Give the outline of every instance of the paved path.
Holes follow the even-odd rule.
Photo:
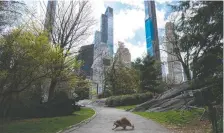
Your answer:
[[[71,132],[72,133],[120,133],[118,132],[123,133],[125,132],[129,133],[170,133],[167,129],[152,121],[131,113],[121,110],[113,108],[101,107],[95,107],[96,110],[98,114],[97,115],[93,120],[77,129]],[[120,127],[114,130],[112,130],[113,126],[113,122],[122,117],[126,117],[135,125],[135,129],[133,130],[129,127],[128,126],[126,130],[122,130]]]

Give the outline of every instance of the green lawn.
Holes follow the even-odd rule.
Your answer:
[[[192,120],[200,117],[203,111],[204,110],[193,109],[195,110],[189,111],[184,111],[182,116],[181,114],[180,116],[180,111],[175,111],[159,112],[134,112],[134,113],[146,118],[151,119],[159,123],[164,124],[180,126],[191,122]],[[137,105],[132,105],[130,106],[120,106],[116,107],[116,108],[125,110],[134,108]]]
[[[73,113],[73,115],[60,117],[46,118],[39,118],[23,120],[19,121],[15,121],[8,124],[2,125],[0,125],[0,132],[5,133],[54,133],[67,127],[78,123],[94,115],[95,111],[89,108],[82,108],[81,110]]]
[[[180,111],[175,111],[159,112],[134,112],[134,113],[146,118],[151,119],[159,123],[163,124],[167,125],[166,124],[170,125],[181,126],[187,124],[189,124],[192,120],[199,119],[199,118],[201,115],[203,111],[201,110],[194,110],[190,111],[184,111],[184,112],[181,116]]]
[[[177,133],[181,132],[184,133],[196,132],[201,133],[207,133],[211,131],[211,125],[209,121],[208,120],[204,121],[200,121],[199,119],[203,112],[203,110],[193,109],[195,110],[188,111],[184,111],[182,115],[181,115],[180,111],[175,111],[157,112],[132,112],[143,117],[150,119],[159,123],[163,125],[167,128],[171,130],[172,132]],[[134,108],[137,105],[132,105],[130,106],[122,106],[116,107],[116,108],[125,110]]]
[[[128,106],[119,106],[115,108],[120,109],[126,110],[131,109],[137,106],[135,105],[132,105]]]

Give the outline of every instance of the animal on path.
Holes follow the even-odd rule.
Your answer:
[[[113,130],[119,127],[123,127],[124,131],[125,130],[127,126],[132,127],[132,129],[134,129],[134,125],[132,124],[131,123],[126,117],[122,117],[121,119],[115,121],[113,126],[116,126],[111,130]]]

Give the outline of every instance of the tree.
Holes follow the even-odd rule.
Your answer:
[[[77,76],[74,87],[74,92],[78,95],[78,99],[80,100],[87,99],[89,98],[90,90],[90,82],[86,79],[86,75],[83,70],[79,67],[81,69],[79,69],[77,73],[76,71]]]
[[[27,31],[21,29],[17,29],[1,38],[0,47],[1,50],[0,55],[0,95],[0,106],[3,111],[3,116],[5,116],[10,107],[10,102],[22,92],[29,90],[34,85],[45,78],[50,77],[52,74],[51,68],[53,65],[53,61],[61,57],[56,48],[51,47],[48,41],[47,34],[43,32],[39,32],[35,33]]]
[[[222,6],[223,2],[193,1],[189,1],[185,2],[179,2],[178,6],[173,6],[174,11],[179,11],[182,15],[178,20],[178,24],[177,22],[175,31],[184,34],[180,35],[179,33],[179,38],[174,39],[176,42],[180,42],[178,45],[177,51],[187,52],[187,62],[184,64],[188,64],[189,68],[191,68],[193,72],[193,79],[196,81],[200,80],[205,83],[205,79],[211,77],[209,78],[215,77],[214,74],[219,75],[220,79],[222,76],[218,72],[218,68],[222,66],[222,59],[221,55],[222,49],[223,31],[221,30],[223,27],[222,23],[223,21],[221,15],[223,12],[223,8]],[[205,63],[212,61],[214,63]]]
[[[57,77],[60,77],[61,73],[60,72],[61,71],[67,66],[65,65],[70,63],[70,60],[64,60],[66,57],[74,55],[75,52],[76,54],[75,48],[77,48],[82,44],[83,44],[85,39],[89,37],[90,33],[90,30],[95,23],[95,21],[91,15],[92,12],[90,3],[87,1],[74,0],[69,2],[61,1],[56,4],[58,5],[54,14],[51,15],[55,15],[55,21],[52,26],[52,27],[48,28],[48,33],[49,31],[53,42],[53,44],[56,48],[58,45],[61,49],[61,53],[63,54],[64,59],[61,60],[56,62],[60,67],[56,67],[55,66],[54,71],[58,71],[57,75],[52,76],[50,85],[49,90],[49,99],[52,99],[57,83],[60,82]]]
[[[177,27],[176,31],[183,34],[176,40],[181,42],[178,50],[182,50],[183,52],[187,52],[188,58],[188,63],[193,72],[193,89],[200,87],[208,86],[212,85],[211,92],[213,93],[208,93],[210,96],[203,97],[208,101],[204,103],[208,106],[210,114],[214,132],[218,132],[217,129],[215,113],[212,103],[214,100],[218,104],[222,104],[222,94],[223,90],[222,85],[223,73],[221,68],[223,67],[223,59],[222,55],[223,47],[222,42],[223,44],[223,15],[222,17],[223,11],[223,1],[184,1],[177,3],[179,4],[173,7],[174,11],[180,12],[181,16],[177,23]]]
[[[139,73],[140,77],[140,81],[141,91],[151,91],[155,93],[155,92],[159,92],[162,91],[157,88],[161,82],[160,72],[159,67],[160,69],[160,64],[152,57],[150,55],[146,55],[143,59],[137,58],[136,60],[132,65]]]
[[[105,76],[105,93],[110,93],[110,95],[115,95],[130,94],[134,93],[139,92],[140,82],[139,81],[139,76],[136,70],[126,66],[119,58],[118,56],[115,56],[111,65],[106,69]]]
[[[184,2],[179,2],[176,6],[172,5],[173,10],[181,15],[181,16],[176,17],[173,30],[174,38],[168,38],[167,40],[174,45],[173,53],[167,53],[170,54],[174,54],[182,64],[183,67],[188,80],[191,80],[189,72],[189,68],[193,70],[193,79],[197,78],[197,74],[193,68],[195,64],[206,49],[213,47],[217,47],[221,48],[221,44],[220,40],[222,39],[222,30],[220,30],[222,27],[222,17],[220,17],[223,11],[222,12],[223,7],[221,6],[222,2],[204,2],[194,1],[196,2],[189,1]],[[181,57],[181,53],[184,54],[184,58]]]

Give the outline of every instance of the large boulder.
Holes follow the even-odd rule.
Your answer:
[[[184,107],[184,105],[195,105],[196,97],[195,99],[195,94],[199,92],[203,91],[209,87],[207,87],[203,88],[194,90],[190,90],[189,85],[186,81],[185,83],[184,83],[169,90],[168,90],[156,97],[139,105],[138,105],[133,109],[129,111],[139,111],[156,112],[160,112],[169,110],[173,110],[180,109]]]

